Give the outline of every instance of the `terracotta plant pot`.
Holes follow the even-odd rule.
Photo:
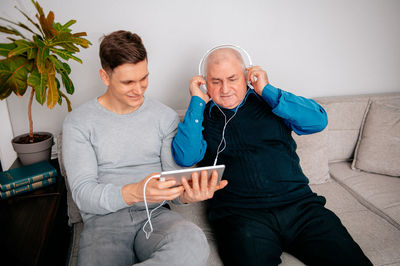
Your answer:
[[[52,134],[48,132],[35,132],[34,135],[46,135],[50,137],[42,141],[31,143],[17,143],[22,139],[30,134],[23,134],[16,137],[12,139],[12,144],[14,149],[17,153],[20,160],[23,165],[27,165],[46,160],[50,162],[51,156],[51,149],[54,143],[54,139]]]

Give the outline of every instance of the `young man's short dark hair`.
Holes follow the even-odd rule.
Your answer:
[[[100,45],[100,50],[99,54],[101,62],[102,68],[108,72],[112,72],[114,68],[118,66],[126,63],[130,63],[135,64],[142,61],[146,59],[147,61],[147,53],[145,48],[141,39],[137,34],[127,31],[119,30],[121,31],[116,31],[109,34],[104,37]]]

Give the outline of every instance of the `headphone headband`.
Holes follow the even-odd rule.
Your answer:
[[[250,56],[246,50],[237,45],[231,44],[222,44],[224,45],[219,45],[212,48],[207,51],[203,56],[199,64],[199,75],[200,75],[204,76],[202,72],[203,64],[205,60],[208,56],[212,52],[221,48],[232,48],[239,51],[239,52],[243,52],[246,55],[249,62],[249,66],[253,65],[252,64],[252,61]]]

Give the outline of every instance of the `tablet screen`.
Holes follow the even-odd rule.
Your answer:
[[[197,172],[206,171],[208,172],[208,176],[210,176],[213,170],[216,170],[218,174],[218,180],[217,184],[220,181],[224,171],[225,167],[225,165],[219,165],[215,166],[211,166],[192,168],[188,168],[184,169],[176,170],[161,172],[160,179],[161,180],[177,179],[177,184],[175,185],[181,185],[181,177],[185,177],[188,181],[191,180],[192,173]]]

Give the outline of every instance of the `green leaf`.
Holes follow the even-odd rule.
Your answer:
[[[29,48],[27,51],[27,59],[32,60],[30,59],[35,59],[38,52],[38,50],[35,46],[34,48]]]
[[[61,31],[59,30],[63,27],[62,26],[59,22],[55,22],[53,25],[53,26],[57,31]]]
[[[1,87],[0,90],[0,100],[6,99],[12,92],[13,91],[12,88],[8,87]],[[4,83],[3,82],[9,78],[9,76],[8,72],[7,72],[0,70],[0,85]]]
[[[17,23],[7,19],[0,17],[0,19],[12,24],[22,28],[34,34],[37,34],[31,30],[28,26],[23,23],[19,22]],[[16,8],[19,10],[17,7]]]
[[[26,25],[20,22],[19,21],[18,26],[34,34],[38,34],[36,33],[32,30]]]
[[[43,15],[44,17],[44,13],[42,8],[38,2],[38,1],[31,0],[34,5],[36,9],[39,14],[39,15]]]
[[[55,47],[56,46],[60,46],[67,50],[71,52],[78,52],[80,51],[79,48],[74,45],[74,37],[71,36],[73,35],[67,32],[60,32],[49,42],[49,46]]]
[[[46,64],[46,60],[49,55],[49,49],[48,47],[44,47],[42,48],[38,48],[38,50],[36,58],[36,65],[40,73],[42,73],[46,71],[45,64]]]
[[[81,50],[77,47],[71,42],[72,43],[63,43],[58,45],[72,53],[75,53],[80,51]]]
[[[62,49],[59,49],[51,47],[49,48],[53,53],[54,54],[55,54],[59,56],[65,60],[71,59],[70,58],[68,55],[72,55],[73,54],[67,51]]]
[[[88,48],[89,47],[89,43],[86,39],[82,38],[77,38],[73,37],[72,39],[74,44],[80,45],[80,46],[84,48]]]
[[[42,35],[44,35],[44,34],[41,28],[40,28],[39,24],[35,23],[29,16],[17,7],[16,7],[19,11],[20,13],[24,15],[26,19],[30,22],[39,30]]]
[[[57,103],[60,105],[62,105],[62,98],[60,94],[60,90],[59,92],[59,98]],[[58,82],[59,82],[57,79],[55,80]]]
[[[45,43],[43,41],[40,37],[41,36],[36,35],[34,36],[33,37],[34,43],[39,47],[41,47],[39,48],[45,47]]]
[[[48,81],[47,86],[48,84],[47,97],[47,106],[50,110],[51,109],[57,104],[59,95],[58,93],[57,86],[55,80],[55,76],[53,75],[48,75]]]
[[[55,79],[58,91],[60,94],[60,90],[59,90],[61,86],[59,81],[56,77]],[[60,95],[59,99],[59,101],[61,97]]]
[[[74,86],[72,81],[69,77],[68,75],[63,74],[61,75],[63,84],[67,92],[67,93],[72,95],[74,92]]]
[[[67,71],[68,76],[71,72],[71,69],[69,65],[67,63],[63,63],[64,70],[65,68]]]
[[[8,53],[15,48],[16,48],[16,45],[13,43],[0,43],[0,54],[1,56],[8,57]]]
[[[47,15],[47,19],[44,15],[40,15],[39,17],[39,21],[45,36],[47,37],[45,38],[53,38],[59,32],[53,27],[54,19],[54,14],[51,10]]]
[[[50,47],[49,49],[56,54],[62,58],[66,60],[72,59],[80,63],[82,63],[82,60],[77,57],[73,56],[72,53],[66,50],[54,48],[55,47]]]
[[[78,37],[87,36],[87,33],[85,32],[80,32],[72,34],[72,37]]]
[[[36,47],[34,43],[28,41],[22,40],[16,40],[15,43],[17,46],[16,48],[11,51],[8,55],[8,57],[10,57],[22,54],[28,51],[28,50]]]
[[[75,21],[77,20],[72,20],[68,21],[68,22],[64,24],[60,30],[61,31],[70,32],[69,27],[77,22]]]
[[[60,105],[62,105],[62,100],[60,88],[61,86],[59,81],[56,77],[55,79],[56,83],[59,97],[58,98],[57,104],[58,103]]]
[[[24,35],[22,34],[17,30],[11,27],[7,27],[9,28],[2,26],[0,26],[0,32],[7,33],[5,34],[10,34],[22,37],[24,39],[26,39]]]
[[[53,56],[51,55],[50,54],[49,58],[53,63],[57,72],[61,75],[63,84],[68,94],[73,94],[74,90],[74,87],[72,81],[69,77],[68,75],[70,72],[71,71],[69,66],[65,63],[63,63]]]
[[[45,73],[39,73],[39,71],[35,68],[33,72],[29,75],[27,82],[29,86],[33,87],[35,91],[36,100],[42,105],[43,105],[46,99],[46,92],[47,78],[47,74]]]
[[[48,47],[46,47],[44,43],[41,39],[40,36],[34,36],[33,38],[35,43],[38,47],[37,50],[36,61],[36,65],[40,73],[42,73],[45,71],[45,67],[46,59],[50,52]]]
[[[9,96],[12,90],[17,96],[22,96],[25,92],[27,88],[27,76],[32,66],[32,62],[23,57],[16,56],[11,59],[10,58],[0,61],[0,99],[3,99]]]
[[[57,104],[59,96],[56,82],[55,77],[55,67],[53,63],[49,60],[47,61],[46,62],[46,68],[48,80],[47,81],[48,90],[47,91],[47,107],[51,109]]]
[[[12,30],[6,27],[2,26],[0,26],[0,32],[8,34],[11,34],[20,36],[19,34]]]

